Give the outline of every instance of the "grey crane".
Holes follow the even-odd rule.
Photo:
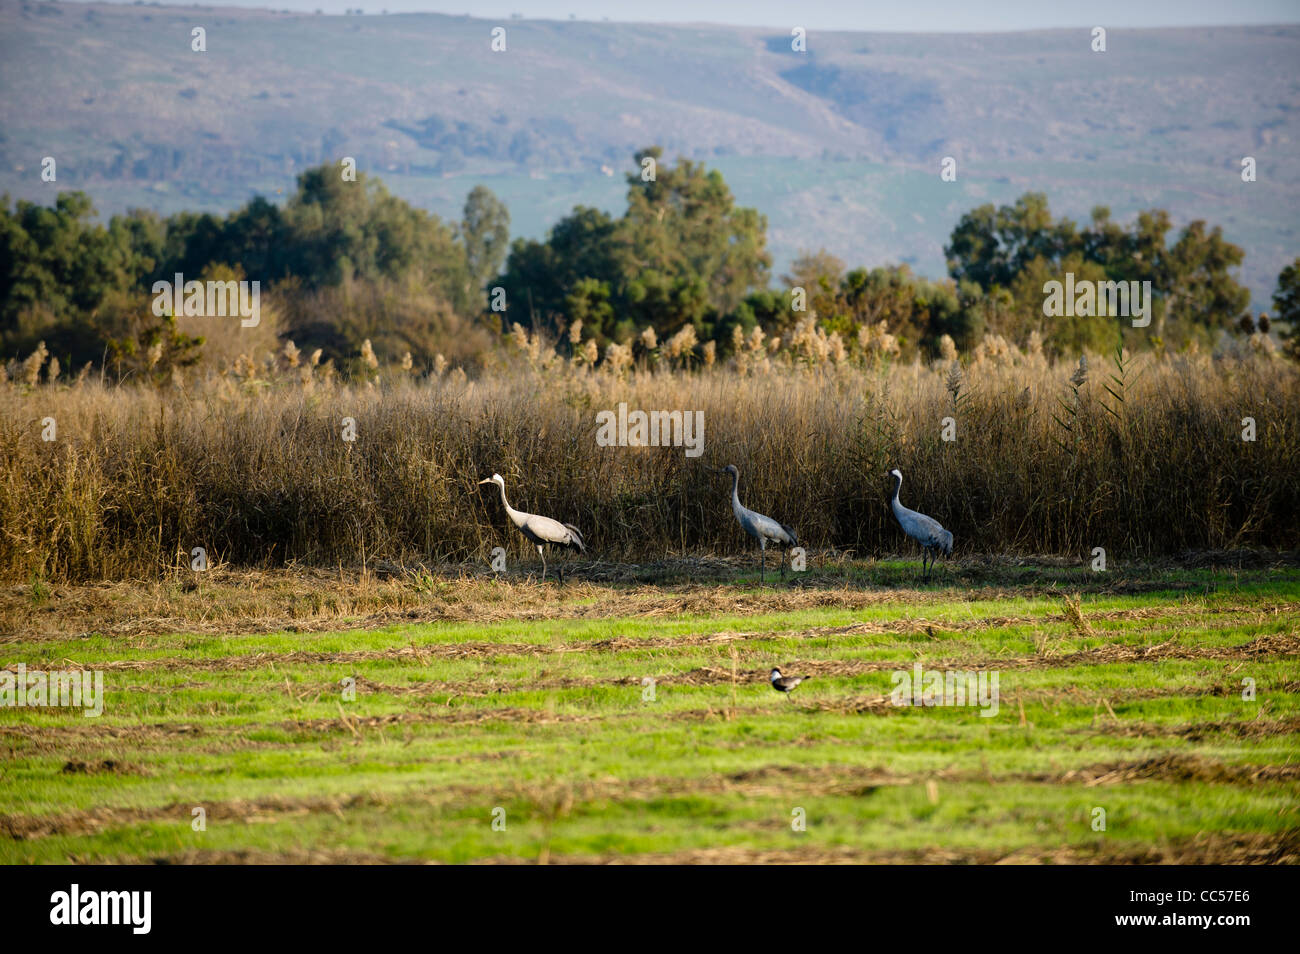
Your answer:
[[[953,536],[931,517],[906,508],[899,502],[899,493],[903,479],[902,472],[895,467],[887,476],[893,477],[894,485],[890,504],[895,516],[905,533],[921,545],[923,561],[923,575],[928,576],[927,565],[927,556],[932,569],[937,551],[950,556],[952,552]]]
[[[536,546],[543,565],[542,580],[546,572],[545,546],[552,545],[585,553],[585,544],[579,530],[571,524],[564,524],[551,518],[518,511],[512,508],[506,498],[503,478],[495,472],[491,477],[480,481],[480,485],[490,483],[496,484],[500,488],[502,502],[510,519],[523,535]],[[562,566],[557,570],[559,581],[563,583]]]
[[[798,545],[797,537],[793,529],[769,517],[746,508],[739,501],[738,492],[739,472],[734,464],[715,471],[720,474],[729,474],[732,479],[732,510],[742,528],[751,536],[759,540],[761,549],[761,559],[760,582],[765,578],[765,551],[769,541],[781,548],[781,573],[784,574],[785,549]]]

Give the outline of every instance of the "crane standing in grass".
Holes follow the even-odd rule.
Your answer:
[[[927,565],[927,556],[931,568],[936,558],[936,552],[952,555],[953,535],[932,518],[904,507],[899,500],[899,493],[903,479],[900,469],[892,469],[887,476],[893,477],[894,485],[890,504],[895,516],[905,533],[921,545],[923,561],[923,576],[928,576]]]
[[[495,473],[489,478],[482,480],[479,484],[495,483],[500,489],[502,502],[510,519],[525,537],[535,545],[542,560],[542,577],[544,581],[546,570],[544,546],[552,545],[585,553],[585,544],[578,529],[570,524],[563,524],[551,518],[518,511],[512,508],[506,498],[503,478]],[[561,565],[557,570],[559,581],[563,584],[563,571]]]
[[[759,540],[761,549],[761,559],[760,582],[765,578],[765,551],[769,541],[781,548],[781,572],[784,576],[785,549],[798,545],[797,537],[793,529],[767,516],[748,509],[740,503],[738,495],[739,472],[735,465],[729,465],[715,472],[721,474],[729,474],[732,479],[732,509],[742,528],[750,535]]]

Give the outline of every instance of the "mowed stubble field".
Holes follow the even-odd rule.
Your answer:
[[[1162,862],[1293,863],[1300,858],[1300,570],[1292,560],[1256,561],[1253,567],[1121,566],[1100,574],[1068,562],[965,559],[921,585],[914,559],[831,564],[815,557],[796,581],[758,586],[753,560],[701,559],[639,567],[575,563],[568,586],[470,573],[227,572],[159,583],[5,588],[0,606],[0,658],[6,667],[103,669],[107,699],[100,719],[67,709],[0,709],[0,861],[29,862]],[[1000,711],[892,706],[892,671],[924,668],[998,672]],[[813,677],[788,700],[767,686],[771,666]],[[204,812],[207,830],[194,831],[195,808]],[[1256,698],[1243,699],[1244,679],[1254,680]]]

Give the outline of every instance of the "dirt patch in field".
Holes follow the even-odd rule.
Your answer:
[[[1011,852],[935,845],[912,850],[878,851],[852,846],[805,845],[783,849],[738,845],[680,851],[586,855],[545,854],[545,858],[497,857],[472,859],[471,864],[998,864],[1238,864],[1300,864],[1300,838],[1294,833],[1268,834],[1230,834],[1206,833],[1157,845],[1114,844],[1113,840],[1085,846],[1031,847]],[[240,850],[236,851],[191,850],[148,858],[116,857],[111,863],[182,864],[438,864],[434,860],[378,854],[373,851],[299,849],[287,851]]]
[[[1180,782],[1202,782],[1218,784],[1252,784],[1262,782],[1287,782],[1300,780],[1300,764],[1288,765],[1257,765],[1224,763],[1192,755],[1172,754],[1139,761],[1093,766],[1071,771],[1050,780],[1058,784],[1083,783],[1085,787],[1131,783],[1136,781],[1153,780]]]
[[[1293,635],[1263,636],[1235,647],[1194,647],[1178,645],[1172,641],[1150,646],[1109,645],[1073,653],[1048,656],[990,658],[974,660],[934,660],[924,662],[927,670],[982,671],[1033,670],[1134,662],[1157,662],[1165,660],[1229,660],[1300,654],[1300,638]],[[653,675],[659,685],[706,686],[732,683],[733,674],[729,668],[706,666],[675,673],[642,673],[605,680],[583,677],[542,678],[530,680],[528,685],[484,687],[481,682],[432,682],[394,687],[358,678],[358,685],[370,691],[398,694],[427,694],[444,693],[471,698],[488,696],[510,691],[561,690],[617,685],[638,686],[646,675]],[[793,660],[784,670],[813,677],[848,677],[877,672],[909,671],[917,659],[902,661]],[[738,683],[766,682],[768,669],[743,669],[734,675]]]
[[[97,761],[72,760],[66,761],[61,770],[62,774],[85,775],[109,774],[118,775],[145,775],[149,774],[138,766],[112,759],[101,759]]]
[[[1097,689],[1085,689],[1075,686],[1028,689],[1017,689],[1012,700],[1023,699],[1053,708],[1061,703],[1074,705],[1095,704],[1100,696],[1104,696],[1108,702],[1128,702],[1168,698],[1183,698],[1240,696],[1242,685],[1230,683],[1216,683],[1202,686],[1150,687],[1134,687],[1112,686],[1099,693]],[[1297,692],[1283,685],[1266,691]]]
[[[1092,846],[1064,846],[1057,848],[1029,848],[1010,853],[942,846],[900,851],[875,851],[858,847],[809,845],[791,848],[758,848],[750,846],[729,846],[673,852],[618,853],[605,855],[567,855],[548,853],[544,860],[511,856],[497,856],[472,860],[470,864],[645,865],[852,865],[926,864],[939,865],[1014,864],[1165,865],[1271,865],[1300,863],[1300,840],[1294,835],[1230,835],[1208,834],[1152,846],[1108,842]],[[439,863],[418,858],[396,858],[375,853],[332,850],[304,850],[273,852],[249,851],[190,851],[144,859],[116,858],[114,863],[219,864],[421,864]]]
[[[1215,660],[1251,659],[1268,656],[1300,654],[1300,637],[1290,634],[1259,637],[1247,643],[1228,647],[1199,647],[1178,645],[1173,641],[1147,646],[1111,645],[1055,656],[1004,657],[973,660],[925,660],[926,670],[989,671],[1052,669],[1131,662],[1156,662],[1169,659],[1192,660],[1196,659]],[[916,659],[901,661],[793,660],[782,670],[815,677],[844,677],[876,672],[910,671]],[[733,678],[731,670],[719,667],[701,667],[685,672],[656,675],[657,683],[696,686],[730,683]],[[607,684],[597,680],[566,679],[548,683],[532,683],[529,688],[575,688]],[[768,669],[739,671],[740,682],[766,681]],[[640,685],[641,675],[613,679],[612,685]]]
[[[891,624],[861,623],[777,633],[720,633],[645,639],[627,638],[557,645],[479,642],[446,644],[411,645],[384,650],[339,652],[304,651],[251,653],[204,659],[167,658],[144,660],[117,660],[94,663],[94,669],[106,671],[246,671],[298,665],[342,665],[389,660],[426,665],[431,658],[490,658],[509,655],[546,656],[561,654],[726,645],[753,639],[815,639],[875,632],[925,632],[933,638],[942,638],[936,624],[921,620]],[[927,661],[926,668],[977,671],[1062,668],[1077,666],[1176,659],[1241,659],[1300,654],[1300,635],[1273,633],[1234,647],[1189,647],[1172,640],[1153,645],[1112,644],[1071,653],[1044,653],[1032,656]],[[790,661],[809,675],[844,676],[911,668],[913,661]],[[481,682],[410,684],[396,687],[360,679],[358,685],[371,691],[398,694],[445,692],[467,697],[489,695],[509,690],[498,685],[485,690]],[[709,685],[732,681],[731,669],[702,667],[684,672],[655,675],[662,684]],[[605,681],[576,677],[533,681],[519,689],[564,689],[637,684],[646,673]],[[746,669],[741,671],[742,682],[765,678],[768,670]],[[736,647],[742,655],[770,654],[766,648]],[[979,622],[980,626],[1013,624],[996,618]],[[61,664],[66,668],[82,668],[70,658]],[[945,629],[961,629],[948,623]],[[1018,623],[1036,621],[1028,617]]]
[[[1293,834],[1269,835],[1206,834],[1192,839],[1181,839],[1159,845],[1114,844],[1113,840],[1093,846],[1064,846],[1057,848],[1029,848],[1010,853],[954,847],[932,846],[917,850],[875,851],[858,847],[809,845],[789,848],[760,848],[749,846],[729,846],[673,852],[618,853],[605,855],[567,855],[548,853],[544,859],[498,856],[476,859],[468,863],[520,865],[543,863],[563,865],[794,865],[985,864],[1260,865],[1300,863],[1300,840]],[[314,849],[273,852],[252,850],[230,851],[189,851],[147,858],[118,857],[113,863],[204,864],[435,864],[439,862],[417,858],[388,856],[372,852]]]
[[[94,634],[118,638],[127,643],[154,635],[179,633],[234,635],[284,631],[315,632],[442,621],[487,622],[513,620],[608,618],[631,614],[651,616],[775,613],[826,606],[853,608],[895,603],[919,606],[937,602],[1059,595],[1061,585],[1088,594],[1137,594],[1154,591],[1185,592],[1189,597],[1208,592],[1216,584],[1155,579],[1169,564],[1130,567],[1107,574],[1077,574],[1077,561],[971,558],[958,564],[932,588],[899,583],[897,574],[867,561],[854,579],[820,569],[815,560],[808,574],[755,591],[736,577],[754,571],[752,558],[679,558],[646,565],[587,562],[572,568],[570,584],[539,583],[515,576],[495,580],[480,568],[467,566],[323,569],[295,567],[269,571],[212,570],[199,580],[187,572],[169,580],[50,586],[38,599],[30,586],[0,586],[0,642],[66,640]],[[1262,578],[1270,566],[1295,564],[1283,555],[1260,555],[1254,577]]]
[[[364,729],[381,729],[396,725],[423,723],[441,723],[465,725],[499,720],[537,725],[581,723],[599,721],[597,717],[576,713],[551,713],[541,710],[520,708],[486,709],[448,707],[436,711],[392,713],[380,716],[345,716],[335,719],[298,720],[281,722],[277,726],[289,731],[349,731],[355,734]]]
[[[594,567],[592,580],[577,580],[562,587],[515,577],[497,579],[459,567],[435,569],[436,576],[396,575],[386,578],[353,569],[330,573],[321,570],[210,572],[199,587],[189,581],[111,583],[79,586],[51,586],[44,603],[35,606],[30,586],[0,587],[0,642],[63,640],[81,635],[103,635],[130,640],[164,634],[234,635],[284,631],[315,632],[446,621],[481,623],[554,619],[600,619],[634,614],[656,618],[691,613],[706,615],[782,612],[823,606],[864,607],[902,601],[914,605],[954,599],[953,591],[880,588],[839,578],[814,585],[778,586],[754,592],[745,584],[719,585],[713,573],[693,582],[688,568],[704,566],[706,561],[678,561],[685,571],[664,582],[610,582]],[[963,589],[959,598],[994,598],[1003,588]],[[719,560],[729,578],[748,569],[744,561]]]
[[[1300,560],[1300,551],[1274,552],[1247,549],[1231,550],[1213,549],[1211,550],[1185,551],[1176,558],[1174,564],[1181,567],[1194,568],[1208,568],[1255,569],[1281,565],[1295,566]]]
[[[248,824],[271,820],[276,816],[289,816],[328,812],[343,818],[345,809],[386,804],[388,800],[378,795],[361,794],[348,797],[292,799],[275,797],[250,801],[218,801],[178,803],[156,808],[99,807],[94,809],[43,816],[17,815],[0,815],[0,835],[16,841],[60,835],[82,835],[135,824],[171,821],[191,824],[193,808],[202,806],[209,820],[233,820]]]
[[[345,713],[335,717],[226,725],[221,724],[161,723],[142,725],[85,725],[81,723],[0,725],[0,738],[22,739],[22,749],[11,743],[10,753],[80,755],[87,761],[118,744],[142,750],[173,748],[178,735],[209,739],[213,751],[283,747],[295,744],[295,740],[249,738],[273,729],[294,736],[308,734],[351,737],[359,742],[366,732],[401,726],[469,725],[496,722],[544,725],[603,722],[621,718],[641,718],[646,710],[632,705],[622,712],[600,715],[511,706],[489,708],[454,704],[454,697],[444,704],[376,716]],[[1241,687],[1227,682],[1202,686],[1156,687],[1110,687],[1101,698],[1097,691],[1071,687],[1019,691],[1012,697],[1003,697],[1004,708],[1023,700],[1046,706],[1089,704],[1097,710],[1092,725],[1072,728],[1067,732],[1135,737],[1179,737],[1194,741],[1225,732],[1241,738],[1260,738],[1299,731],[1296,720],[1265,719],[1266,707],[1256,720],[1195,723],[1188,725],[1161,725],[1121,720],[1111,714],[1113,706],[1146,699],[1204,696],[1236,696]],[[898,714],[906,708],[894,706],[888,695],[861,695],[833,698],[801,693],[802,688],[788,698],[770,694],[766,702],[731,707],[720,697],[716,706],[670,711],[657,717],[675,721],[705,721],[771,715],[776,705],[807,713],[857,714],[882,717]],[[414,693],[447,692],[447,686],[427,684],[390,689],[359,680],[359,688]],[[1300,682],[1291,682],[1275,689],[1263,687],[1266,692],[1298,692]],[[746,680],[767,682],[764,674],[750,674]],[[714,684],[730,682],[728,672]],[[488,696],[500,693],[480,692],[473,695]],[[638,679],[627,683],[640,687]]]
[[[1031,848],[1011,853],[937,846],[908,851],[879,852],[849,847],[808,847],[792,849],[761,849],[744,846],[701,849],[672,853],[619,854],[604,856],[550,856],[548,864],[682,864],[697,865],[779,864],[800,865],[847,864],[926,864],[935,865],[958,864],[1122,864],[1126,865],[1175,864],[1300,864],[1300,840],[1294,834],[1245,836],[1209,835],[1160,846],[1115,845],[1107,843],[1093,847],[1064,846],[1056,849]],[[520,863],[511,859],[492,859],[500,863]]]
[[[884,695],[858,696],[845,699],[826,700],[820,699],[800,699],[798,705],[806,711],[829,712],[841,714],[869,714],[879,716],[887,716],[898,713],[901,707],[894,705],[889,697]]]
[[[1254,739],[1293,734],[1300,731],[1300,717],[1294,716],[1278,719],[1257,718],[1252,720],[1236,720],[1196,723],[1188,725],[1165,725],[1137,722],[1114,721],[1087,728],[1068,730],[1072,732],[1124,737],[1177,737],[1196,742],[1213,735],[1225,734],[1245,739]]]
[[[950,770],[903,775],[882,767],[769,765],[733,773],[686,777],[606,778],[540,785],[453,785],[400,793],[360,793],[348,796],[290,798],[275,796],[252,800],[179,802],[156,808],[100,807],[90,810],[44,815],[0,815],[0,835],[15,841],[61,835],[83,835],[126,826],[157,822],[190,823],[194,806],[203,806],[208,818],[253,824],[302,815],[331,814],[346,821],[348,811],[397,806],[511,805],[526,817],[555,817],[573,810],[574,805],[709,795],[737,796],[749,799],[818,796],[869,797],[882,787],[977,783],[990,785],[1020,783],[1091,787],[1134,784],[1150,780],[1248,785],[1295,782],[1300,776],[1300,766],[1228,764],[1188,755],[1169,755],[1130,762],[1108,763],[1057,773],[1010,773],[996,777],[986,772]]]
[[[1001,668],[1058,668],[1062,666],[1091,665],[1136,661],[1156,661],[1162,659],[1250,659],[1276,655],[1294,655],[1300,652],[1300,637],[1292,633],[1261,636],[1244,644],[1228,647],[1190,647],[1179,645],[1173,640],[1154,645],[1138,646],[1114,644],[1052,657],[1023,657],[996,664]]]
[[[217,865],[417,865],[434,863],[417,858],[397,858],[376,853],[331,849],[317,849],[276,852],[252,849],[238,850],[191,850],[173,854],[149,857],[118,857],[100,862],[106,864]],[[75,864],[93,864],[97,862],[77,860]]]
[[[199,737],[205,734],[201,727],[188,724],[166,724],[115,726],[98,726],[74,723],[62,725],[14,725],[0,726],[0,739],[23,739],[21,750],[11,741],[9,747],[10,754],[16,755],[20,752],[25,756],[44,754],[57,754],[66,757],[74,753],[86,756],[81,759],[67,759],[72,762],[81,761],[91,764],[107,761],[123,761],[118,759],[106,760],[102,754],[125,745],[138,750],[148,749],[167,750],[173,748],[177,736]]]

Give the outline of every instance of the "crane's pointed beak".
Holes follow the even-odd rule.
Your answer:
[[[479,485],[492,483],[493,481],[489,478],[485,479],[478,482]]]

